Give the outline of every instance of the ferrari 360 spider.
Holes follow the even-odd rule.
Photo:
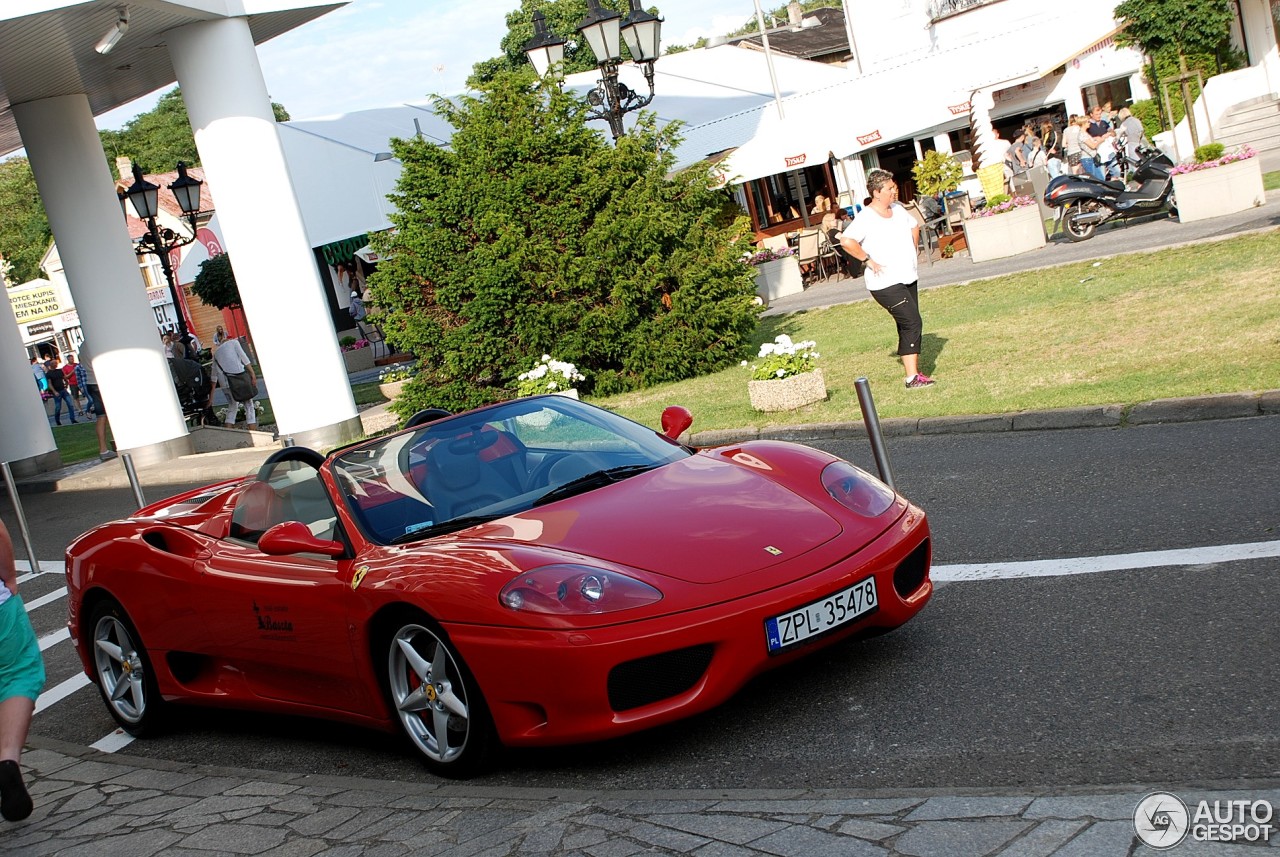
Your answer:
[[[756,441],[695,450],[677,440],[693,420],[684,408],[667,408],[661,433],[569,397],[539,395],[442,418],[323,455],[297,446],[273,453],[254,477],[228,481],[159,502],[77,537],[66,552],[70,633],[113,718],[131,734],[145,734],[178,702],[324,717],[404,733],[430,768],[444,776],[469,776],[502,746],[549,745],[605,739],[686,717],[724,702],[755,675],[838,641],[895,629],[920,610],[932,594],[929,527],[923,512],[866,472],[832,455],[796,443]]]

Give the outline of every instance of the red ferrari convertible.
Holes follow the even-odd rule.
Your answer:
[[[70,633],[112,716],[131,734],[145,734],[178,702],[326,717],[405,734],[433,771],[454,777],[472,774],[497,748],[599,740],[665,723],[717,706],[759,673],[846,638],[884,632],[910,620],[932,594],[930,532],[923,512],[870,475],[841,459],[802,445],[765,440],[697,450],[676,441],[693,420],[684,408],[667,408],[661,433],[567,397],[541,395],[447,417],[324,455],[300,447],[279,450],[257,474],[167,499],[79,536],[66,550]]]

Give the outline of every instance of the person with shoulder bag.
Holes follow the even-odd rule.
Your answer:
[[[225,427],[234,427],[242,404],[245,409],[246,428],[255,428],[257,419],[254,399],[258,393],[256,377],[248,357],[238,339],[228,338],[216,347],[213,356],[213,370],[217,385],[227,391],[229,402],[224,419]]]

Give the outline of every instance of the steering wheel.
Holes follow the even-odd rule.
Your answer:
[[[308,464],[318,470],[325,460],[324,455],[310,448],[300,446],[284,447],[274,452],[264,460],[257,473],[257,479],[261,481],[267,481],[274,467],[281,462],[298,461]]]

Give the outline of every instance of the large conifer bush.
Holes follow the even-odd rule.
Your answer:
[[[741,261],[750,239],[746,217],[725,190],[712,190],[708,167],[697,167],[672,176],[674,133],[647,116],[615,146],[584,123],[582,102],[555,86],[535,83],[531,71],[499,74],[480,95],[435,103],[456,130],[447,148],[421,138],[395,141],[393,150],[404,166],[396,194],[395,230],[374,239],[384,260],[370,282],[388,340],[420,356],[421,373],[396,404],[402,415],[425,406],[464,408],[515,396],[516,377],[545,354],[576,364],[586,376],[583,391],[609,394],[707,373],[739,360],[757,319],[752,270]]]

